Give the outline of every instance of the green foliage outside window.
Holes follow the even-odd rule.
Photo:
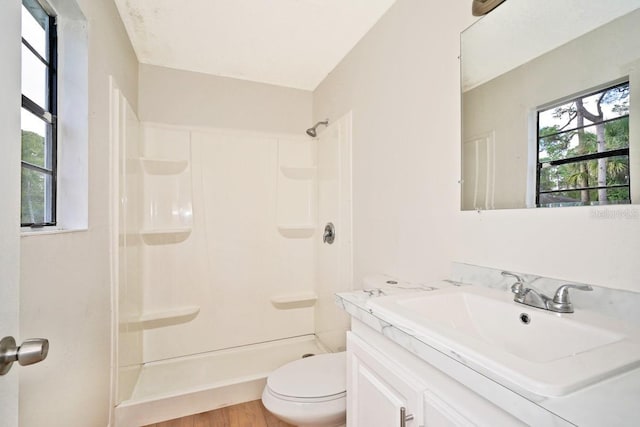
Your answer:
[[[45,175],[40,172],[29,169],[23,166],[22,171],[22,176],[21,195],[22,199],[21,208],[21,223],[41,223],[45,222],[45,202],[46,180]],[[22,160],[33,165],[41,166],[45,166],[45,138],[33,132],[22,130]]]

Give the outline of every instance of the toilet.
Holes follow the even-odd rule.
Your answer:
[[[262,401],[266,409],[283,421],[300,427],[328,427],[341,426],[345,425],[346,405],[346,352],[339,352],[306,357],[287,364],[273,371],[268,377],[262,396]]]

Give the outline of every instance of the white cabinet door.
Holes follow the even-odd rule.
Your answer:
[[[400,366],[381,354],[352,333],[347,333],[348,374],[347,379],[347,426],[352,427],[396,427],[400,426],[417,427],[423,417],[423,393],[425,389],[425,385]]]
[[[444,401],[435,394],[427,390],[424,395],[424,427],[471,427],[475,425],[467,419],[450,405]]]

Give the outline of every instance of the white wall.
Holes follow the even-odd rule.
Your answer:
[[[163,67],[141,64],[139,74],[140,90],[139,94],[140,104],[138,112],[140,120],[168,124],[234,129],[251,131],[302,134],[310,126],[312,92],[187,71],[176,70]]]
[[[88,22],[89,73],[89,155],[89,231],[22,238],[21,247],[21,337],[47,337],[51,342],[50,352],[46,362],[21,371],[20,414],[22,427],[57,426],[107,426],[109,414],[111,335],[109,248],[109,81],[109,75],[114,75],[127,99],[137,108],[137,61],[114,4],[110,1],[77,0]]]
[[[419,0],[399,0],[314,92],[313,119],[339,117],[349,110],[353,110],[353,193],[354,275],[357,286],[366,273],[379,272],[397,275],[406,279],[436,278],[446,276],[455,243],[452,222],[458,204],[459,134],[458,32],[473,20],[467,2],[448,2],[437,7],[433,2]]]
[[[412,280],[432,280],[447,277],[453,260],[586,282],[611,287],[640,290],[638,255],[640,251],[640,213],[637,207],[584,208],[488,211],[480,213],[460,211],[460,142],[459,33],[473,22],[468,1],[440,3],[421,0],[399,0],[314,92],[313,118],[338,117],[349,109],[353,109],[354,233],[354,266],[356,283],[367,273],[381,272]]]

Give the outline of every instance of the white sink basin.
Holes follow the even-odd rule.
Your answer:
[[[453,286],[435,291],[396,295],[372,299],[368,304],[373,313],[395,325],[407,329],[423,341],[469,364],[480,371],[521,387],[532,393],[545,396],[561,396],[640,365],[640,331],[620,321],[576,309],[576,313],[559,314],[514,303],[512,293],[479,286]]]

